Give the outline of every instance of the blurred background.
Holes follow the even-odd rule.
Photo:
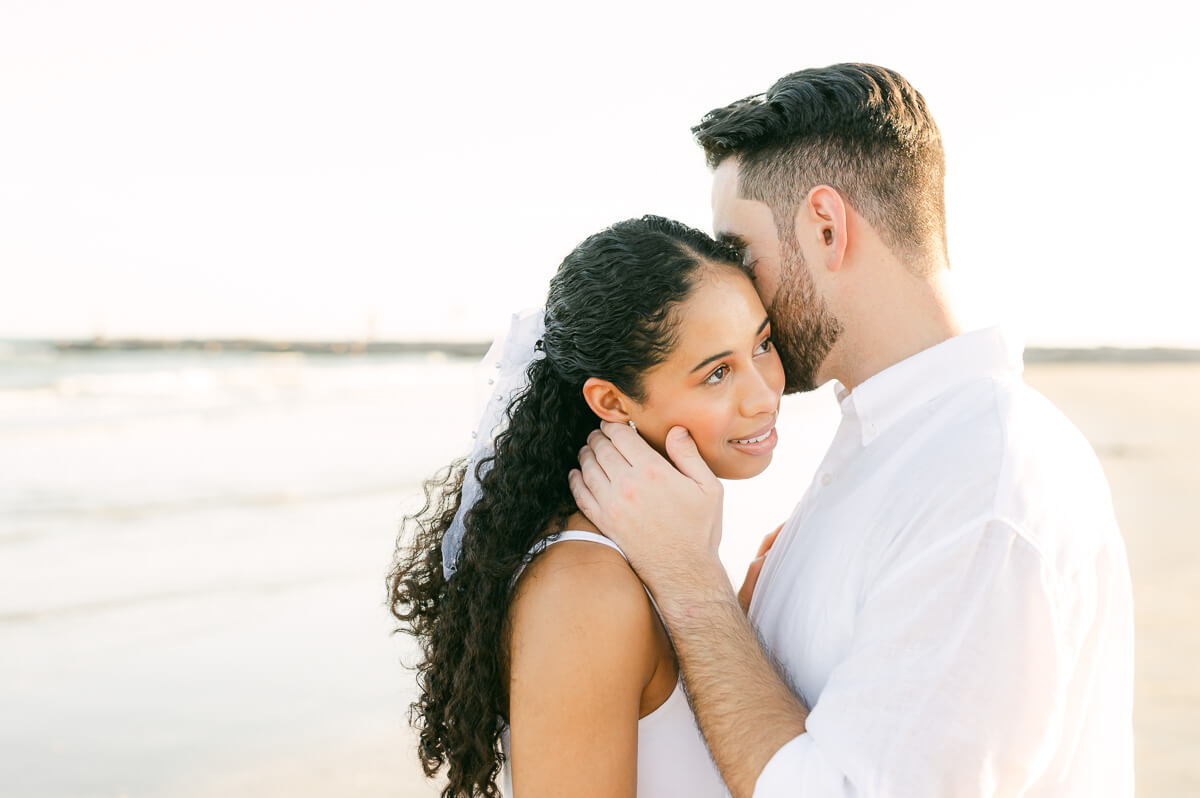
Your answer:
[[[17,796],[426,795],[407,725],[413,646],[391,632],[383,587],[401,517],[420,504],[420,482],[468,448],[474,363],[514,310],[539,305],[557,263],[583,237],[621,218],[657,212],[709,230],[709,174],[688,130],[707,110],[764,90],[785,72],[842,61],[873,61],[900,70],[929,101],[945,139],[951,264],[972,326],[1003,321],[1027,336],[1027,379],[1059,405],[1092,441],[1107,472],[1129,551],[1137,615],[1136,739],[1140,795],[1200,795],[1200,680],[1195,675],[1200,545],[1195,453],[1200,445],[1200,261],[1192,235],[1198,202],[1196,11],[1184,4],[865,2],[839,7],[794,3],[425,4],[358,2],[4,0],[0,5],[0,726],[0,794]],[[776,462],[762,479],[729,486],[723,559],[738,580],[760,539],[798,500],[839,418],[829,390],[785,399]]]

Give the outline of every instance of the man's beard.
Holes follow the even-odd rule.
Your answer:
[[[785,394],[810,391],[816,388],[817,373],[842,331],[842,326],[818,294],[799,247],[792,236],[783,236],[781,243],[781,268],[779,286],[768,310],[772,323],[772,336],[785,372]]]

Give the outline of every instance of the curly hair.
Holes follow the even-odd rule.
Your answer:
[[[512,580],[538,538],[561,530],[576,508],[566,478],[597,419],[582,396],[582,386],[590,376],[608,380],[636,402],[644,400],[642,374],[667,357],[675,345],[676,307],[689,296],[703,268],[739,268],[738,254],[695,229],[657,216],[623,221],[587,239],[565,258],[551,282],[545,308],[544,359],[532,361],[527,370],[528,387],[515,396],[506,410],[507,426],[496,438],[494,456],[473,465],[480,480],[481,496],[465,517],[465,533],[453,578],[444,579],[441,541],[459,506],[467,462],[458,460],[426,483],[424,509],[404,519],[388,584],[390,611],[401,622],[397,630],[416,637],[422,657],[416,666],[419,696],[410,709],[410,721],[419,733],[418,754],[427,777],[447,769],[443,798],[499,796],[497,781],[503,761],[500,739],[508,708],[503,639]]]

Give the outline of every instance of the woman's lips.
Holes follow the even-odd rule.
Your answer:
[[[773,422],[765,431],[761,431],[754,436],[751,436],[750,440],[762,438],[752,443],[741,443],[737,441],[730,441],[730,445],[741,452],[754,455],[761,455],[769,453],[775,448],[778,442],[778,436]]]
[[[730,439],[730,442],[739,442],[737,441],[747,442],[762,437],[770,432],[775,426],[777,422],[776,414],[772,412],[772,420],[767,424],[750,434],[739,437],[735,439]]]

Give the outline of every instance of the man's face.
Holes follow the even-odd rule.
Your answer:
[[[782,242],[771,208],[765,203],[740,196],[737,158],[726,158],[715,171],[712,200],[714,232],[717,238],[737,247],[741,251],[744,265],[753,278],[756,289],[771,318],[774,338],[786,373],[785,394],[813,390],[822,382],[819,372],[841,331],[841,325],[818,292],[792,226]]]

